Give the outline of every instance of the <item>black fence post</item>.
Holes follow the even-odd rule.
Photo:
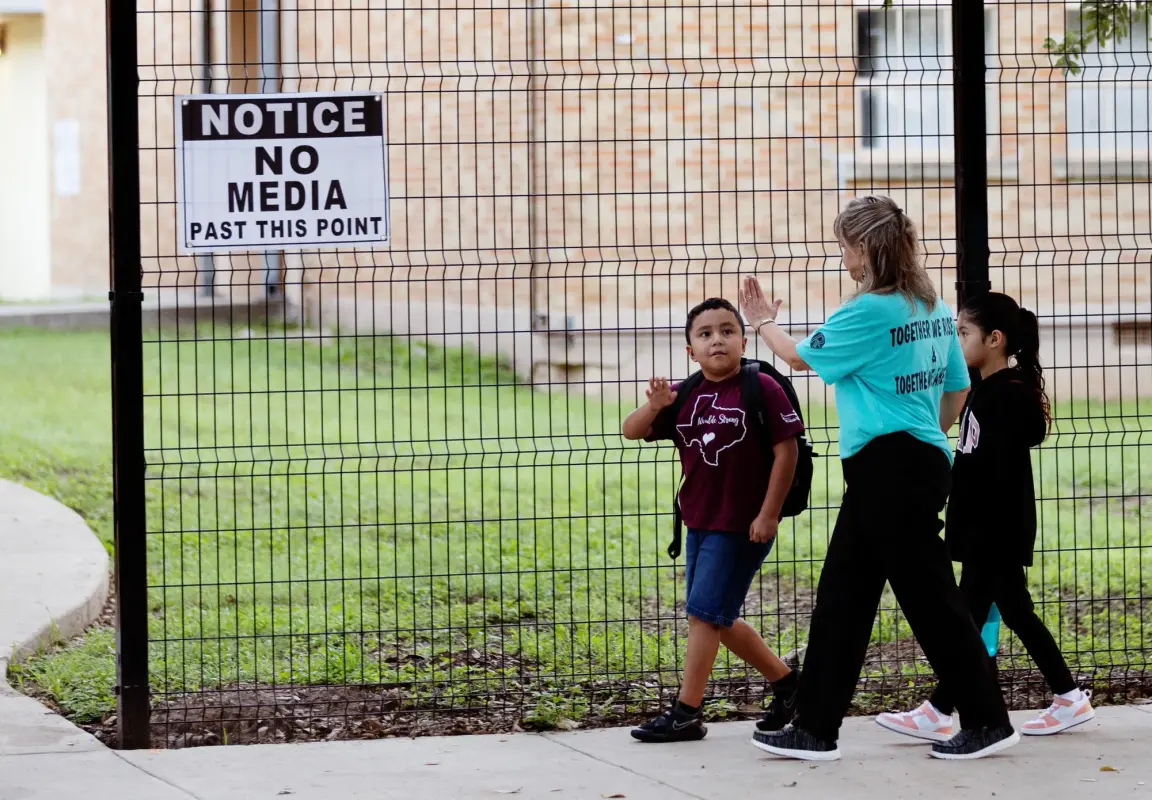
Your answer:
[[[954,87],[954,129],[957,244],[957,287],[959,301],[990,291],[988,231],[988,191],[986,85],[984,10],[981,0],[952,0],[953,73]]]
[[[114,545],[116,599],[118,730],[122,749],[149,748],[150,742],[145,484],[140,206],[140,178],[138,123],[137,21],[135,0],[106,0],[111,284],[111,345],[114,505],[115,522]]]

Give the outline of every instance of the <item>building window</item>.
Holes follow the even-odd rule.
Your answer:
[[[951,22],[951,6],[898,5],[890,8],[875,7],[856,10],[857,92],[859,131],[864,148],[906,151],[940,151],[951,148],[950,138],[954,128]],[[985,32],[987,53],[992,53],[994,14],[986,7]],[[990,123],[995,104],[989,104]]]
[[[1067,125],[1069,153],[1128,153],[1147,150],[1150,145],[1152,97],[1152,60],[1147,19],[1134,13],[1128,34],[1122,41],[1110,40],[1101,45],[1095,42],[1087,48],[1079,60],[1082,68],[1078,75],[1067,74]],[[1067,21],[1069,33],[1081,34],[1082,22],[1078,9],[1069,9]]]
[[[227,0],[227,57],[229,82],[228,91],[232,93],[252,93],[261,91],[260,43],[259,32],[260,6],[258,0]]]

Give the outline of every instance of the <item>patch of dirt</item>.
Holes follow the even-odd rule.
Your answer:
[[[92,622],[89,628],[114,627],[116,618],[116,599],[114,582],[110,581],[108,598],[97,619]]]
[[[754,623],[762,621],[764,631],[771,636],[793,627],[805,631],[810,627],[811,614],[815,604],[815,589],[787,578],[764,575],[753,581],[746,599],[742,616]],[[683,596],[683,569],[677,569],[678,599],[670,608],[670,597],[661,597],[659,603],[653,595],[645,596],[642,601],[641,628],[649,633],[656,633],[674,626],[682,636],[687,634],[686,608]]]
[[[1152,611],[1152,602],[1144,598],[1099,599],[1079,597],[1074,591],[1061,592],[1061,613],[1076,629],[1082,635],[1088,635],[1094,631],[1109,627],[1113,621],[1129,619],[1146,620]]]
[[[892,710],[906,710],[924,701],[936,686],[936,679],[932,674],[911,676],[904,675],[872,676],[863,678],[855,696],[849,715],[869,715]],[[1152,673],[1124,668],[1101,669],[1093,671],[1081,671],[1076,674],[1077,682],[1093,691],[1093,705],[1099,706],[1127,704],[1152,698]],[[1037,669],[1000,669],[999,675],[1002,692],[1010,710],[1024,710],[1044,708],[1051,702],[1051,695],[1044,677]]]
[[[399,689],[376,686],[300,687],[290,689],[247,687],[185,695],[154,702],[152,717],[154,747],[176,748],[201,745],[392,738],[402,736],[479,734],[515,730],[521,715],[518,709],[501,708],[498,702],[483,708],[457,710],[450,714],[413,710],[402,698]]]
[[[865,673],[871,670],[892,670],[899,672],[904,664],[922,664],[925,670],[931,670],[923,651],[914,636],[871,645],[866,652],[865,659]]]
[[[230,744],[348,740],[406,737],[513,733],[528,729],[545,730],[555,725],[527,722],[524,717],[534,706],[536,692],[508,680],[504,689],[453,698],[456,707],[437,707],[430,702],[418,704],[403,686],[358,686],[278,688],[246,686],[155,699],[152,715],[153,748],[170,748]],[[561,728],[593,728],[636,724],[673,699],[677,686],[655,681],[589,681],[568,689],[595,711],[575,721],[557,721]],[[862,678],[849,715],[857,716],[910,707],[922,701],[936,684],[933,676],[872,675]],[[1079,674],[1078,679],[1095,688],[1094,702],[1098,705],[1121,704],[1152,697],[1152,673],[1114,669]],[[726,700],[721,718],[732,720],[757,718],[769,693],[761,678],[736,676],[712,682],[708,700]],[[1048,689],[1037,670],[1015,669],[1000,671],[1005,697],[1011,709],[1035,709],[1049,703]],[[81,726],[111,747],[117,746],[116,721],[114,716],[98,725]]]
[[[152,717],[153,748],[179,748],[206,745],[345,740],[522,732],[527,729],[547,729],[553,726],[525,722],[525,716],[534,706],[535,693],[510,685],[508,691],[473,695],[465,708],[418,707],[400,687],[364,686],[272,688],[249,686],[154,699]],[[581,686],[580,696],[598,711],[567,726],[585,728],[631,724],[641,721],[674,697],[675,687],[656,688],[656,683],[594,681]],[[750,681],[732,681],[717,685],[717,694],[740,704],[749,715],[758,711],[763,692]],[[110,747],[118,746],[115,716],[99,724],[82,726]],[[630,710],[626,699],[634,689],[654,699],[642,709]]]
[[[864,670],[850,714],[868,715],[890,710],[904,710],[923,701],[936,685],[936,679],[919,643],[911,637],[869,647],[867,652]],[[1093,700],[1096,705],[1124,704],[1152,696],[1152,672],[1124,667],[1101,667],[1093,670],[1082,670],[1074,675],[1078,683],[1093,690]],[[1006,666],[1000,663],[999,680],[1006,702],[1011,710],[1024,710],[1046,707],[1051,700],[1050,690],[1042,674],[1037,669]],[[919,674],[906,674],[903,669],[914,664]],[[1017,653],[1013,657],[1027,657]]]
[[[375,653],[381,663],[396,666],[406,665],[425,666],[434,662],[444,668],[450,667],[463,668],[481,668],[495,673],[514,671],[522,674],[526,672],[534,673],[538,671],[538,662],[524,656],[501,651],[470,648],[436,653],[434,656],[417,653],[411,645],[398,643],[388,643],[380,646]],[[502,631],[495,631],[506,636],[511,637]]]
[[[494,649],[469,648],[438,654],[434,660],[462,669],[476,668],[510,677],[473,678],[433,690],[429,685],[327,686],[286,687],[244,686],[154,698],[152,716],[153,748],[174,748],[228,744],[348,740],[444,735],[511,733],[554,726],[589,728],[636,724],[673,699],[677,690],[677,675],[653,675],[643,680],[572,680],[539,674],[540,664]],[[917,705],[931,692],[936,682],[919,646],[912,637],[870,647],[850,715],[865,715]],[[777,580],[753,584],[745,611],[750,618],[762,618],[771,633],[797,624],[806,630],[814,602],[814,591]],[[708,700],[724,700],[722,719],[756,719],[771,690],[759,676],[720,671],[710,685]],[[1080,672],[1077,680],[1094,688],[1096,705],[1121,704],[1152,697],[1152,672],[1124,667]],[[1000,677],[1006,700],[1012,709],[1040,708],[1049,702],[1047,686],[1038,670],[1001,668]],[[558,698],[577,698],[590,711],[575,721],[527,722],[542,692]],[[674,611],[646,603],[641,621],[647,630],[685,626],[682,604]],[[421,664],[429,661],[406,646],[383,646],[377,656],[388,664]],[[117,721],[114,715],[98,724],[81,726],[111,747],[118,746]],[[111,596],[95,625],[111,627],[115,619],[115,599]],[[905,674],[908,665],[917,665],[917,674]],[[49,698],[37,697],[53,708]]]
[[[749,618],[763,620],[765,630],[772,636],[790,628],[806,631],[810,628],[811,615],[815,605],[816,593],[815,588],[788,578],[763,575],[753,582],[746,600],[744,615]]]

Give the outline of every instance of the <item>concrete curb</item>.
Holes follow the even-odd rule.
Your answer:
[[[79,515],[57,502],[23,486],[0,480],[0,553],[5,554],[0,566],[0,633],[0,658],[17,662],[54,640],[68,639],[83,631],[100,613],[107,600],[109,588],[109,558],[105,549]]]
[[[105,549],[79,515],[53,500],[23,486],[0,479],[0,755],[27,748],[102,746],[87,734],[33,700],[14,691],[7,685],[7,665],[21,661],[43,647],[79,634],[100,615],[109,593],[109,558]]]
[[[176,294],[167,293],[162,301],[157,300],[155,291],[149,291],[142,310],[142,323],[147,329],[161,325],[184,327],[205,323],[253,325],[268,322],[279,323],[295,321],[299,310],[280,299],[236,302],[224,297],[204,297],[191,293]],[[108,331],[110,323],[110,306],[108,302],[0,305],[0,329],[29,328],[82,331]]]

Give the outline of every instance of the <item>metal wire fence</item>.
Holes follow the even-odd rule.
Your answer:
[[[140,287],[161,309],[157,328],[122,330],[114,355],[125,376],[139,358],[142,408],[122,382],[117,401],[121,664],[149,667],[151,736],[165,746],[620,723],[653,711],[676,689],[684,632],[682,567],[664,555],[678,466],[671,448],[623,442],[618,427],[650,375],[686,376],[681,329],[687,308],[709,295],[734,296],[741,276],[755,274],[785,303],[785,324],[797,336],[815,327],[852,291],[830,223],[850,196],[890,193],[919,224],[928,266],[947,302],[956,302],[955,131],[969,115],[954,112],[953,6],[910,2],[622,3],[263,0],[142,0],[110,28],[110,46],[136,61],[113,76],[114,178],[132,183],[130,148],[138,144],[140,271],[118,254],[117,292]],[[1040,610],[1078,674],[1107,696],[1147,691],[1152,618],[1148,515],[1152,512],[1152,187],[1148,170],[1152,79],[1146,18],[1136,13],[1128,35],[1087,46],[1071,73],[1043,43],[1084,29],[1079,4],[1023,2],[985,4],[989,280],[1039,314],[1055,429],[1035,458],[1041,532],[1031,582]],[[178,256],[173,97],[194,92],[373,90],[384,94],[393,240],[386,248]],[[795,376],[810,437],[820,453],[810,512],[788,523],[746,600],[745,615],[782,655],[803,649],[824,550],[842,491],[831,394],[815,377]],[[932,677],[893,599],[885,594],[856,703],[868,711],[918,698]],[[713,716],[751,714],[766,694],[764,681],[722,653],[706,709]],[[1037,705],[1046,689],[1017,642],[1004,630],[999,666],[1013,703]],[[131,529],[133,462],[140,466],[141,533]],[[143,418],[143,460],[132,461],[131,415]]]

